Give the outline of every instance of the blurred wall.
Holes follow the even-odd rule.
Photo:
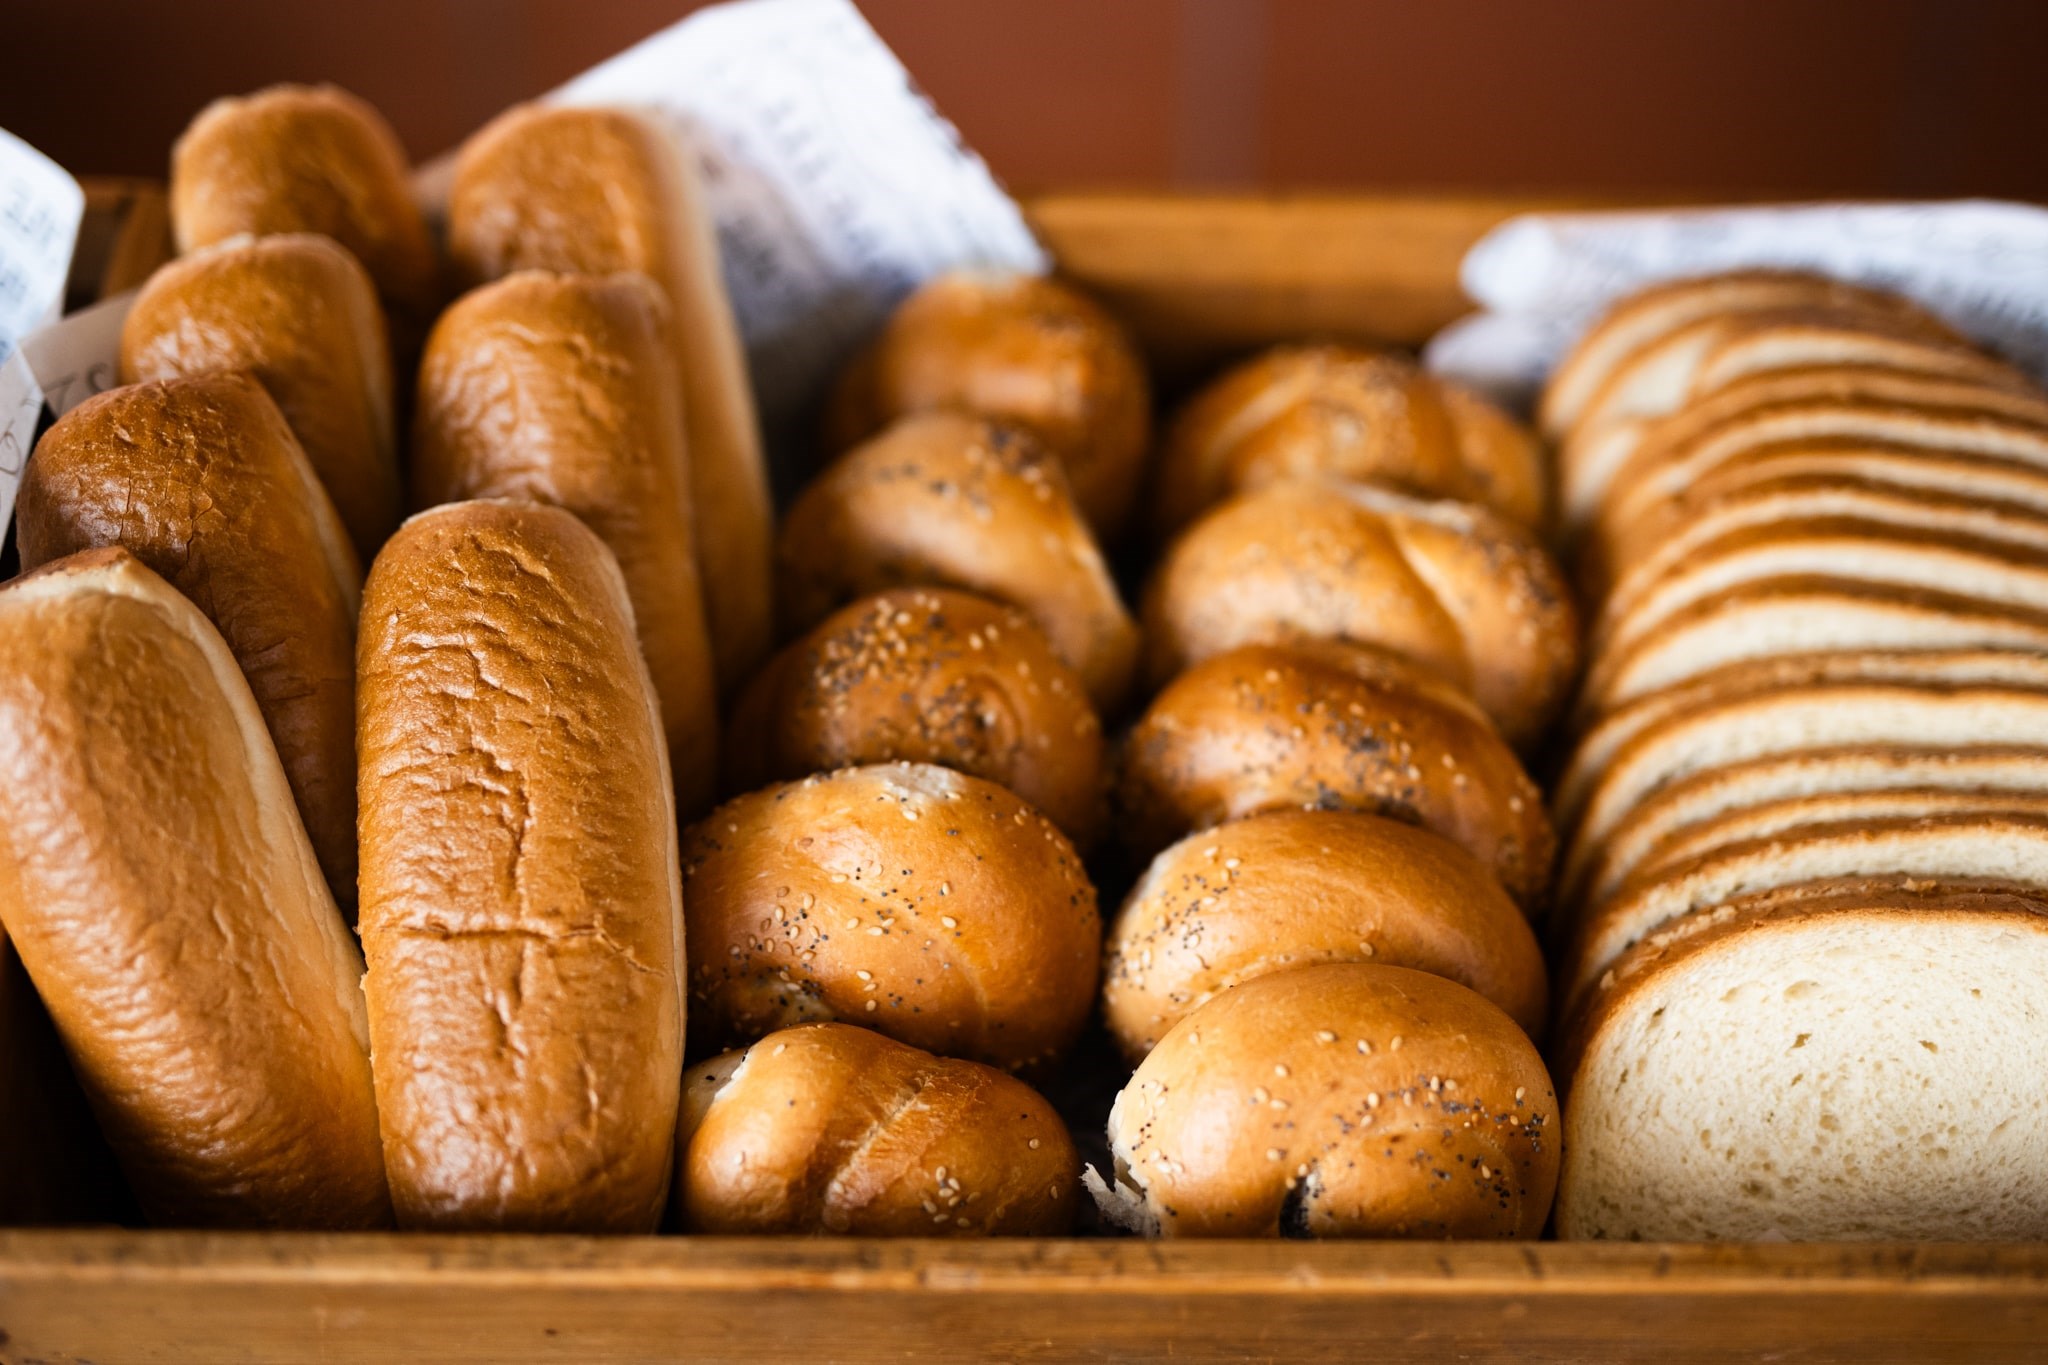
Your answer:
[[[1013,187],[1454,187],[1704,194],[1999,195],[2048,201],[2048,0],[862,0],[862,8],[938,104]],[[681,0],[6,0],[9,59],[0,86],[0,123],[80,173],[163,174],[170,139],[207,98],[285,79],[338,81],[382,106],[418,157],[444,150],[504,104],[539,92],[697,6]]]

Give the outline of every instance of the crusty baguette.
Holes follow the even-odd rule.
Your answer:
[[[1107,1180],[1090,1169],[1087,1182],[1107,1218],[1157,1236],[1491,1238],[1535,1238],[1548,1216],[1558,1165],[1558,1108],[1543,1061],[1519,1027],[1495,1006],[1453,981],[1400,967],[1340,962],[1275,972],[1221,993],[1177,1024],[1147,1056],[1112,1108],[1107,1129],[1114,1168]]]
[[[244,373],[153,381],[110,391],[78,405],[44,434],[24,475],[15,517],[21,558],[28,569],[90,547],[121,545],[191,599],[224,636],[264,716],[305,825],[337,901],[351,912],[356,900],[356,796],[353,727],[354,645],[362,573],[342,524],[283,417],[261,385]]]
[[[212,102],[195,117],[172,149],[170,216],[179,251],[187,252],[245,234],[315,233],[333,238],[363,264],[404,332],[417,343],[439,298],[438,266],[431,237],[411,192],[406,154],[389,124],[367,103],[335,87],[284,85]]]
[[[594,530],[613,553],[629,588],[642,651],[657,689],[679,810],[691,819],[712,804],[717,778],[717,687],[696,547],[698,541],[671,311],[662,291],[642,275],[574,276],[523,271],[472,291],[444,313],[429,338],[420,373],[411,469],[414,503],[423,506],[475,498],[524,498],[566,508]]]
[[[864,1028],[821,1022],[777,1031],[746,1048],[697,1064],[685,1077],[678,1192],[685,1229],[714,1234],[818,1233],[869,1236],[1063,1235],[1071,1226],[1080,1191],[1078,1157],[1065,1125],[1047,1101],[1020,1080],[984,1064],[933,1055]]]
[[[274,399],[347,527],[358,556],[366,564],[398,521],[401,500],[393,412],[391,357],[373,285],[357,261],[331,239],[309,233],[231,239],[190,253],[157,270],[139,292],[122,326],[120,365],[122,383],[241,370],[251,371]]]
[[[1296,810],[1253,815],[1188,837],[1159,854],[1133,888],[1110,928],[1104,967],[1103,1016],[1109,1031],[1135,1066],[1180,1019],[1217,994],[1266,974],[1322,962],[1366,961],[1430,972],[1466,985],[1497,1005],[1534,1037],[1546,1023],[1547,983],[1542,953],[1527,921],[1482,863],[1441,835],[1376,816],[1342,811]]]
[[[996,270],[966,269],[942,273],[913,291],[841,377],[827,408],[826,443],[833,454],[865,441],[898,418],[913,412],[951,409],[1027,427],[1059,457],[1078,506],[1100,536],[1113,539],[1122,530],[1139,490],[1151,436],[1151,395],[1142,360],[1124,328],[1096,302],[1067,284],[1043,277]]]
[[[145,1212],[161,1224],[228,1227],[371,1228],[390,1223],[369,1060],[359,955],[322,877],[258,707],[228,646],[189,601],[124,550],[110,547],[59,560],[0,589],[0,920],[27,967]]]
[[[365,594],[358,703],[362,806],[362,931],[368,963],[366,986],[386,1163],[401,1227],[652,1232],[668,1194],[683,1052],[683,929],[675,815],[657,700],[638,648],[624,579],[605,545],[568,512],[535,504],[477,501],[442,506],[406,522],[377,559]]]
[[[457,273],[469,286],[528,268],[595,275],[634,270],[648,275],[666,291],[674,311],[700,569],[721,689],[734,688],[757,668],[773,644],[771,556],[773,517],[767,470],[740,335],[725,289],[715,232],[695,165],[655,119],[623,109],[528,105],[506,112],[471,137],[460,150],[449,207],[449,248]]]

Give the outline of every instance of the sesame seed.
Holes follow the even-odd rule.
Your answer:
[[[957,928],[959,923],[956,917],[948,916],[940,916],[942,926],[949,929]]]
[[[1266,1158],[1270,1161],[1280,1161],[1284,1156],[1284,1152],[1278,1148],[1268,1148],[1265,1154]]]
[[[945,1182],[948,1175],[948,1168],[944,1166],[939,1166],[934,1173],[935,1179],[940,1182]]]
[[[1331,1044],[1337,1041],[1337,1036],[1335,1032],[1326,1029],[1324,1030],[1319,1030],[1316,1035],[1317,1041],[1324,1044]]]
[[[1037,1138],[1031,1138],[1028,1142],[1028,1148],[1031,1150],[1038,1150],[1041,1145],[1041,1140]]]
[[[1516,1087],[1513,1098],[1518,1102],[1522,1101],[1526,1093],[1526,1087]]]
[[[943,896],[950,896],[950,883],[946,881],[942,881],[939,888],[939,894]]]
[[[1276,1076],[1284,1078],[1290,1075],[1288,1067],[1284,1064],[1276,1064],[1273,1069]]]
[[[1483,1179],[1491,1179],[1493,1174],[1489,1166],[1482,1162],[1480,1166],[1480,1171]]]
[[[1357,1043],[1356,1048],[1360,1054],[1370,1054],[1373,1050],[1371,1043],[1361,1038]]]
[[[1263,1103],[1270,1098],[1270,1093],[1264,1086],[1254,1087],[1251,1093],[1251,1098],[1254,1103]]]
[[[863,969],[858,969],[855,974],[857,978],[862,981],[873,981],[873,975],[870,971]]]
[[[1381,1095],[1377,1092],[1368,1092],[1366,1099],[1367,1108],[1377,1108],[1381,1102]]]
[[[883,936],[886,932],[885,928],[878,926],[870,926],[865,932],[870,936]]]
[[[878,1002],[872,998],[866,1001],[865,1007],[866,1011],[872,1012],[878,1009]]]
[[[1390,1050],[1397,1051],[1401,1049],[1404,1040],[1402,1036],[1396,1035],[1390,1040]]]

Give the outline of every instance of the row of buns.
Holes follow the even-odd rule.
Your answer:
[[[21,645],[0,727],[17,769],[0,860],[0,914],[148,1215],[193,1224],[635,1231],[1061,1232],[1080,1216],[1080,1157],[1064,1122],[1028,1083],[1053,1077],[1097,1013],[1135,1074],[1109,1119],[1114,1171],[1089,1177],[1109,1218],[1156,1234],[1536,1235],[1557,1174],[1556,1105],[1536,1046],[1548,993],[1531,919],[1544,911],[1554,837],[1523,760],[1565,703],[1579,647],[1538,444],[1499,410],[1393,356],[1333,345],[1280,348],[1196,395],[1152,450],[1151,388],[1134,344],[1101,307],[1061,282],[968,272],[920,288],[846,371],[826,410],[823,465],[775,527],[738,344],[693,170],[662,127],[618,109],[521,108],[477,134],[458,156],[444,265],[406,190],[403,156],[375,113],[338,91],[281,88],[208,108],[173,154],[177,258],[143,287],[122,336],[122,387],[75,408],[39,442],[20,496],[23,579],[0,593],[0,628]],[[1099,909],[1089,859],[1152,861],[1115,914]],[[1157,560],[1135,614],[1110,566],[1116,549]]]
[[[2029,1238],[2048,1230],[2044,1154],[2013,1122],[2043,1098],[2032,1063],[2048,1008],[2040,962],[2048,932],[2043,561],[2048,525],[2036,486],[2048,464],[2048,394],[1908,300],[1802,273],[1757,271],[1667,283],[1623,301],[1585,337],[1550,382],[1540,418],[1560,449],[1565,521],[1589,618],[1589,662],[1554,803],[1564,843],[1557,923],[1560,1077],[1569,1084],[1559,1235],[1644,1239]]]

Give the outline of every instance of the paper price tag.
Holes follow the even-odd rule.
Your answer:
[[[33,334],[23,341],[21,350],[53,415],[61,416],[83,401],[118,385],[119,335],[136,293],[131,290],[105,299]]]
[[[591,69],[544,98],[571,104],[631,106],[660,114],[698,159],[717,229],[726,284],[741,328],[764,425],[772,432],[805,413],[850,351],[917,284],[948,267],[977,265],[1043,272],[1049,264],[1015,203],[914,86],[904,68],[848,0],[738,0],[699,12]],[[451,168],[446,159],[421,171],[417,189],[431,210],[444,202]]]
[[[1527,215],[1497,227],[1469,251],[1461,271],[1467,294],[1487,311],[1447,329],[1429,346],[1429,366],[1512,399],[1528,399],[1579,334],[1617,298],[1657,281],[1733,269],[1763,267],[1806,269],[1904,294],[2044,381],[2048,381],[2048,209],[1985,200],[1906,204],[1834,204],[1690,211]]]
[[[0,528],[4,528],[11,519],[21,476],[34,442],[44,403],[43,396],[26,360],[18,350],[0,361]]]
[[[8,354],[22,336],[59,316],[67,274],[84,208],[84,191],[66,172],[20,139],[0,130],[0,358]]]

